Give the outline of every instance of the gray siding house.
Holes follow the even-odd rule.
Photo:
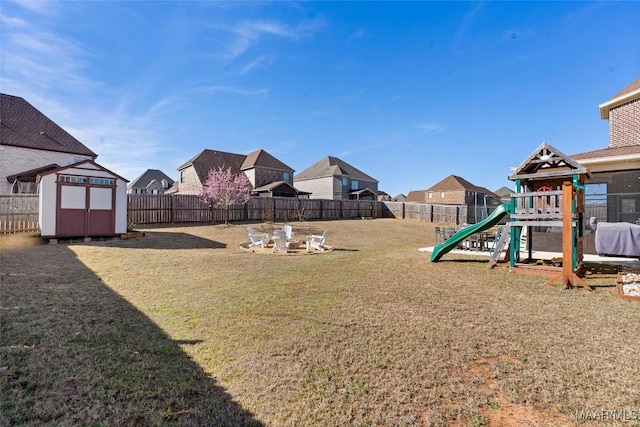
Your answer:
[[[297,189],[304,192],[310,193],[310,198],[317,199],[348,200],[377,200],[378,186],[378,181],[365,173],[336,157],[327,156],[294,177],[294,184]]]
[[[152,169],[148,169],[141,175],[127,185],[127,194],[142,194],[161,195],[168,191],[174,184],[174,180],[167,176],[165,173],[160,170]]]

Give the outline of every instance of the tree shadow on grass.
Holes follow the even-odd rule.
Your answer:
[[[0,361],[0,425],[28,424],[73,425],[263,425],[253,415],[244,409],[182,350],[179,344],[199,345],[197,339],[173,340],[139,310],[109,288],[64,245],[42,245],[19,249],[13,248],[2,252],[0,279]]]

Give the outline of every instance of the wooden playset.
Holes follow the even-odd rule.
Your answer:
[[[587,169],[552,146],[544,142],[510,174],[509,179],[515,182],[516,193],[512,196],[509,211],[510,219],[493,253],[499,255],[506,244],[510,245],[506,255],[510,269],[516,272],[549,276],[548,285],[561,280],[565,288],[572,288],[575,282],[590,290],[591,289],[579,276],[583,268],[583,225],[585,178],[590,174]],[[562,228],[562,260],[556,259],[552,266],[541,263],[532,264],[532,227]],[[520,258],[523,233],[525,232],[529,263],[521,263]],[[489,262],[489,267],[496,266],[497,256]]]

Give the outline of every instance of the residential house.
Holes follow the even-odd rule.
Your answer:
[[[310,193],[310,197],[316,199],[323,199],[342,200],[346,199],[357,200],[377,200],[378,186],[378,181],[356,168],[336,157],[327,156],[295,176],[294,184],[297,189]]]
[[[504,186],[493,192],[499,199],[501,204],[508,203],[510,203],[512,194],[514,193],[514,191],[505,186]]]
[[[407,198],[407,196],[402,193],[399,194],[392,198],[392,201],[397,202],[405,202]]]
[[[473,184],[461,177],[455,175],[451,175],[425,190],[417,190],[409,192],[405,202],[437,204],[463,206],[467,206],[467,218],[462,220],[469,223],[475,223],[486,217],[500,203],[500,198],[488,189]]]
[[[163,172],[161,170],[153,169],[147,169],[143,174],[127,185],[127,194],[141,194],[162,195],[173,186],[174,180],[169,177]]]
[[[267,152],[261,149],[245,155],[205,149],[178,168],[179,178],[175,186],[175,192],[181,194],[200,194],[201,188],[211,170],[231,168],[232,172],[236,174],[242,173],[246,175],[254,189],[258,189],[263,193],[274,195],[273,191],[262,187],[276,182],[293,187],[293,174],[294,170]],[[279,195],[294,194],[284,190],[285,185]]]
[[[377,196],[377,200],[380,201],[391,201],[391,196],[387,193],[383,191],[379,190]]]
[[[0,93],[0,195],[37,193],[36,178],[38,174],[85,160],[95,160],[98,155],[87,147],[24,99],[19,97]]]
[[[601,221],[639,223],[640,219],[640,77],[610,99],[599,105],[600,117],[609,121],[609,140],[607,148],[576,154],[570,156],[591,171],[591,178],[587,180],[586,207],[585,217],[595,216]]]

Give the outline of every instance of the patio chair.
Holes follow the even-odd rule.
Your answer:
[[[289,241],[293,240],[293,233],[292,226],[287,224],[286,223],[283,227],[283,230],[285,234],[287,241]]]
[[[444,237],[444,229],[441,228],[437,226],[436,225],[435,230],[436,244],[440,244],[440,243],[444,242],[445,238]]]
[[[328,232],[326,229],[322,235],[312,235],[307,237],[306,250],[309,251],[311,247],[321,251],[325,251],[324,245]]]
[[[268,234],[262,233],[257,233],[253,227],[247,227],[248,234],[251,241],[249,247],[259,246],[263,248],[268,247],[269,238]]]
[[[284,230],[275,230],[273,236],[273,240],[274,244],[273,248],[273,252],[288,252],[290,242],[287,240],[286,234]]]

